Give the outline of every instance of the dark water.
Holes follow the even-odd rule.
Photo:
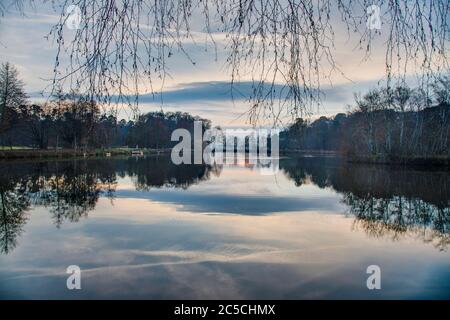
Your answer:
[[[256,169],[244,164],[220,167],[194,166],[174,166],[167,157],[67,161],[2,163],[0,169],[0,298],[104,298],[185,299],[242,298],[265,299],[343,298],[450,298],[450,215],[449,172],[441,169],[430,171],[349,164],[335,158],[305,157],[280,159],[280,170],[274,175],[263,175]],[[66,267],[77,264],[82,270],[81,290],[68,290],[66,286]],[[366,267],[377,264],[381,269],[381,290],[368,290]]]

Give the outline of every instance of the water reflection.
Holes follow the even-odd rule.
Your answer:
[[[116,159],[9,163],[4,163],[0,170],[0,249],[2,254],[8,254],[14,249],[28,218],[28,210],[33,207],[41,206],[47,209],[55,225],[59,228],[65,221],[77,222],[96,208],[99,198],[103,197],[114,203],[116,197],[129,197],[133,193],[131,198],[150,197],[162,202],[177,202],[170,197],[181,197],[186,210],[197,212],[226,213],[256,215],[328,208],[335,211],[335,201],[297,199],[292,197],[248,195],[241,197],[231,194],[177,193],[173,190],[167,193],[165,189],[184,189],[220,176],[223,168],[219,166],[194,165],[176,166],[166,157]],[[280,159],[280,169],[297,187],[312,184],[322,189],[331,189],[338,193],[347,213],[354,218],[354,228],[364,230],[369,237],[396,239],[412,234],[433,245],[440,250],[445,250],[450,242],[450,214],[449,179],[447,171],[420,171],[402,168],[390,169],[380,166],[351,165],[334,158],[300,158]],[[125,178],[132,182],[134,191],[117,190]],[[257,169],[245,166],[247,171]],[[234,188],[231,181],[228,188]]]
[[[26,212],[29,207],[29,201],[26,195],[26,181],[21,180],[16,182],[8,179],[8,176],[2,175],[0,179],[0,253],[8,254],[12,250],[14,249],[17,244],[17,237],[22,233],[23,227],[27,220],[27,216]]]
[[[295,181],[296,186],[300,186],[309,180],[321,188],[330,187],[342,195],[342,201],[348,208],[347,212],[355,217],[354,227],[363,229],[369,237],[388,237],[394,241],[410,234],[416,235],[426,242],[430,242],[440,250],[445,250],[450,243],[450,196],[448,171],[421,171],[403,168],[389,169],[384,166],[352,165],[345,163],[340,163],[333,158],[325,158],[312,160],[307,158],[288,159],[281,164],[286,175]]]
[[[117,177],[131,176],[135,183],[136,190],[148,190],[154,187],[172,187],[185,189],[193,184],[209,178],[210,172],[216,175],[220,174],[219,168],[212,168],[200,165],[190,166],[173,166],[168,158],[148,157],[150,158],[132,159],[57,161],[42,162],[4,163],[0,169],[0,252],[7,254],[17,245],[17,240],[27,220],[27,210],[32,206],[42,206],[49,210],[55,225],[59,228],[64,221],[77,222],[82,217],[86,217],[90,211],[94,210],[101,195],[113,201],[117,184]]]

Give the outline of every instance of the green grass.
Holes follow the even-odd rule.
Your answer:
[[[90,149],[86,150],[80,149],[37,149],[22,147],[5,147],[0,149],[0,158],[5,159],[13,159],[52,158],[67,158],[90,157],[105,157],[108,152],[113,156],[123,155],[127,156],[131,155],[133,148],[124,147],[104,148]],[[161,152],[168,152],[165,148],[160,150],[145,148],[139,148],[143,153],[148,155],[153,154],[158,154]]]
[[[23,146],[11,146],[13,147],[7,146],[0,146],[0,150],[33,150],[34,148]]]

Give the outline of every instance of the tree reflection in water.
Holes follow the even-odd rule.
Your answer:
[[[127,167],[127,174],[132,178],[137,191],[146,191],[153,188],[159,188],[163,187],[172,188],[179,188],[186,189],[190,186],[210,179],[210,175],[220,176],[221,170],[221,166],[211,166],[195,164],[189,165],[173,165],[170,158],[162,157],[151,157],[144,160],[140,158],[134,159],[128,159],[126,163]]]
[[[90,159],[70,161],[26,162],[17,165],[5,163],[0,169],[0,240],[1,252],[7,254],[16,246],[18,238],[27,220],[26,211],[32,206],[42,206],[48,209],[58,229],[64,221],[77,222],[82,217],[87,217],[88,213],[95,209],[99,197],[103,196],[113,201],[118,177],[130,176],[134,179],[136,190],[148,190],[154,187],[172,187],[185,189],[195,183],[209,179],[211,172],[216,175],[220,175],[220,168],[213,168],[202,165],[188,166],[176,166],[171,163],[170,159],[154,157],[133,159]]]
[[[337,158],[306,158],[288,159],[281,161],[280,165],[287,177],[295,181],[296,186],[300,186],[310,180],[321,188],[330,187],[342,195],[342,202],[347,206],[348,214],[355,216],[354,229],[363,229],[368,236],[380,238],[389,237],[394,241],[409,236],[417,237],[432,244],[440,250],[445,250],[450,243],[450,217],[449,172],[444,170],[426,171],[421,171],[408,168],[392,168],[376,165],[349,164]]]
[[[40,205],[46,207],[51,213],[56,226],[59,227],[65,220],[73,222],[77,222],[81,217],[86,216],[88,212],[94,209],[101,193],[112,199],[114,195],[114,191],[117,183],[114,168],[105,160],[98,160],[96,161],[72,161],[39,163],[31,165],[27,195],[33,205]]]
[[[94,209],[100,197],[105,197],[113,201],[119,178],[130,177],[137,191],[145,191],[155,188],[187,188],[192,185],[210,179],[211,175],[219,176],[223,168],[200,165],[174,166],[168,157],[148,157],[142,158],[85,159],[81,160],[13,163],[6,163],[0,167],[0,252],[6,254],[13,250],[28,218],[27,210],[34,205],[47,207],[57,228],[65,221],[76,222]],[[448,171],[420,171],[411,169],[349,164],[332,157],[324,158],[301,158],[280,159],[280,166],[285,175],[299,187],[307,183],[312,183],[321,188],[331,188],[342,195],[342,202],[348,207],[348,214],[355,217],[354,228],[362,228],[370,237],[388,237],[395,240],[408,236],[418,237],[442,250],[446,249],[450,242],[450,206]]]
[[[27,212],[30,204],[26,194],[26,180],[13,180],[11,176],[6,172],[0,175],[0,253],[8,254],[10,252],[17,246],[17,237],[22,233],[23,227],[28,219]]]

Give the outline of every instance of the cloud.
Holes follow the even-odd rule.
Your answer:
[[[239,82],[232,85],[229,81],[208,81],[204,82],[200,82],[182,83],[172,88],[155,93],[140,94],[139,99],[139,109],[141,113],[159,110],[177,112],[186,112],[212,120],[214,125],[229,126],[248,126],[246,111],[251,107],[248,100],[251,96],[253,91],[253,84],[249,81]],[[324,115],[328,116],[332,116],[340,112],[346,112],[346,106],[353,103],[353,94],[359,92],[365,92],[377,85],[377,81],[366,81],[368,82],[348,83],[332,86],[330,85],[321,87],[322,101],[322,105],[313,111],[313,118]],[[273,88],[276,93],[281,93],[286,89],[284,85],[280,84],[275,84]],[[31,95],[32,99],[38,100],[43,98],[37,93]],[[118,116],[128,118],[127,114],[124,112]],[[290,122],[290,118],[285,120]]]
[[[248,119],[246,112],[250,107],[248,100],[251,96],[253,91],[252,82],[246,81],[236,83],[232,86],[229,81],[208,81],[204,82],[195,82],[179,84],[173,88],[165,90],[159,93],[151,94],[144,94],[139,97],[141,113],[156,110],[188,112],[212,120],[214,125],[220,125],[225,127],[232,126],[249,126]],[[325,85],[320,88],[322,97],[321,104],[316,106],[312,111],[311,117],[314,119],[323,116],[331,117],[339,113],[344,113],[348,111],[348,106],[354,105],[354,93],[364,93],[380,84],[378,79],[365,81],[340,83],[336,85]],[[284,85],[275,83],[274,88],[275,92],[280,94],[286,89]],[[293,119],[287,116],[283,121],[288,122]]]
[[[204,82],[199,82],[183,83],[162,92],[143,94],[139,95],[139,101],[145,103],[181,103],[208,101],[215,101],[219,102],[235,100],[247,100],[252,96],[254,89],[254,84],[250,81],[245,81],[237,82],[233,84],[228,81],[208,81]],[[377,80],[354,83],[349,82],[333,86],[329,85],[321,87],[320,90],[324,101],[330,103],[350,103],[349,98],[353,98],[353,93],[358,92],[363,92],[377,85]],[[267,93],[271,88],[276,95],[283,96],[287,89],[286,85],[280,84],[274,84],[272,88],[268,83],[265,88]]]
[[[219,32],[214,32],[214,37],[218,45],[217,57],[212,45],[207,43],[207,33],[193,30],[191,39],[184,39],[184,48],[195,63],[191,63],[181,52],[175,52],[172,58],[167,60],[167,67],[169,74],[164,81],[155,80],[152,87],[157,91],[162,88],[161,93],[151,94],[143,93],[139,99],[141,112],[160,110],[189,112],[212,120],[214,124],[225,126],[232,125],[248,125],[245,113],[252,106],[246,101],[253,93],[251,81],[242,81],[230,86],[229,75],[222,65],[227,53],[224,47],[225,35]],[[45,38],[53,24],[60,18],[52,6],[45,6],[27,12],[25,16],[13,13],[2,18],[0,26],[0,62],[8,61],[16,65],[25,84],[27,92],[39,92],[45,89],[51,82],[55,60],[56,48],[55,44]],[[384,70],[379,63],[372,62],[368,65],[357,64],[352,50],[348,50],[348,45],[343,46],[338,43],[336,56],[343,64],[343,69],[349,77],[360,80],[355,84],[341,78],[335,81],[336,86],[326,85],[322,87],[323,105],[313,110],[313,117],[324,115],[329,116],[346,111],[346,105],[353,102],[353,92],[363,92],[375,85]],[[276,94],[283,96],[285,92],[283,84],[275,84],[274,89]],[[60,66],[68,64],[66,55],[60,59]],[[38,94],[29,94],[33,100],[43,99]],[[128,118],[130,114],[124,113],[119,115]],[[199,25],[195,30],[202,30],[200,20]]]
[[[183,191],[173,190],[169,193],[161,190],[154,190],[143,192],[121,190],[116,193],[117,198],[147,199],[153,201],[175,204],[179,206],[178,210],[186,212],[234,214],[249,215],[262,215],[271,214],[274,212],[287,212],[310,211],[312,210],[330,212],[339,208],[334,197],[323,199],[319,203],[313,199],[304,199],[292,197],[277,197],[275,202],[273,197],[267,195],[263,196],[244,195],[210,194],[191,192],[187,194]]]

